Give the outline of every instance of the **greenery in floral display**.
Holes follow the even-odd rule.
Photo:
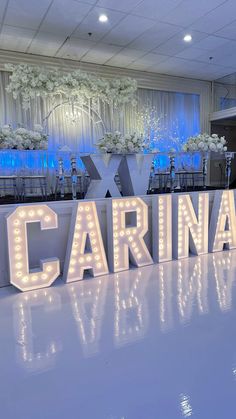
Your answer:
[[[144,138],[144,137],[135,133],[129,134],[124,135],[117,131],[114,133],[106,133],[103,138],[98,141],[96,145],[98,149],[101,153],[115,153],[119,154],[136,153],[142,152],[149,147]]]
[[[200,134],[196,136],[190,137],[189,137],[187,141],[184,145],[183,147],[183,151],[188,151],[192,152],[197,151],[203,151],[208,152],[206,151],[220,152],[227,151],[227,147],[226,145],[227,143],[224,136],[220,137],[216,134],[214,134],[210,135],[205,133],[204,134]]]
[[[17,129],[13,129],[10,125],[5,125],[2,127],[0,127],[0,149],[6,149],[29,150],[40,150],[48,148],[48,136],[44,133],[41,125],[35,125],[33,130],[28,130],[22,127],[18,127]]]
[[[137,84],[135,80],[130,78],[113,79],[99,78],[94,75],[78,70],[69,73],[65,73],[58,70],[50,70],[37,66],[30,66],[26,64],[15,65],[7,64],[6,69],[11,72],[9,85],[7,87],[7,91],[13,94],[15,100],[20,94],[23,100],[23,105],[25,109],[29,108],[31,99],[35,99],[38,96],[43,97],[62,98],[71,102],[87,103],[89,99],[99,99],[105,102],[116,106],[131,102],[134,98],[134,94],[137,89]]]

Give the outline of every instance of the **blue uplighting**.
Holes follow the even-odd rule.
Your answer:
[[[37,174],[44,172],[45,173],[48,171],[54,171],[58,169],[58,161],[60,157],[63,159],[64,166],[64,170],[68,173],[71,169],[71,158],[74,153],[68,152],[55,152],[43,150],[38,151],[24,150],[26,151],[14,150],[1,150],[0,155],[0,169],[1,173],[6,174],[22,174],[26,173]],[[77,168],[84,171],[84,166],[80,158],[77,156]]]
[[[168,169],[170,163],[167,153],[171,151],[181,152],[183,146],[189,137],[200,133],[200,99],[199,95],[193,94],[190,95],[182,93],[176,93],[172,103],[172,109],[174,116],[171,122],[167,122],[167,127],[164,119],[163,126],[158,133],[158,139],[154,139],[156,134],[152,129],[150,133],[151,142],[153,149],[157,148],[159,152],[166,154],[164,155],[160,155],[154,160],[155,169],[164,170]],[[194,155],[182,155],[176,157],[176,168],[180,170],[190,169],[199,170],[201,163],[201,157],[199,153],[195,153]],[[191,105],[188,116],[186,114],[186,103],[190,98],[191,95]]]
[[[177,93],[174,96],[173,110],[173,119],[169,122],[167,127],[160,128],[157,140],[155,131],[151,129],[150,136],[152,148],[157,148],[160,153],[154,160],[154,165],[157,170],[168,170],[170,164],[168,154],[169,151],[181,152],[183,144],[187,141],[188,137],[200,133],[200,100],[199,95],[191,94],[191,104],[188,116],[186,114],[186,105],[189,94]],[[29,173],[36,174],[49,171],[53,172],[58,169],[58,161],[61,156],[63,160],[65,172],[70,172],[71,168],[71,158],[75,153],[68,151],[52,150],[50,145],[55,143],[49,139],[49,150],[33,151],[5,150],[1,150],[0,155],[0,171],[4,174],[18,174]],[[176,168],[182,170],[191,168],[196,170],[200,168],[201,160],[201,155],[196,153],[187,155],[176,156]],[[77,168],[84,171],[84,166],[80,158],[77,156]],[[91,144],[91,141],[84,141],[84,144]],[[84,151],[93,152],[88,150],[79,150]],[[163,94],[169,94],[164,91]],[[166,125],[164,120],[163,125]]]

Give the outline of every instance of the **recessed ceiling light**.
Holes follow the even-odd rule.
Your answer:
[[[108,21],[108,17],[104,14],[103,14],[99,16],[99,21],[103,23]]]
[[[183,39],[185,42],[191,42],[192,40],[192,36],[190,34],[186,34]]]

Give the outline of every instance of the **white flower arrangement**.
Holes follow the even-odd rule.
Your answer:
[[[48,148],[48,137],[43,131],[43,127],[38,124],[34,126],[34,130],[27,130],[26,128],[20,127],[14,130],[10,125],[5,125],[1,128],[0,126],[0,149],[6,149],[29,150],[40,150]]]
[[[184,145],[183,147],[183,151],[188,151],[193,152],[200,151],[205,152],[209,151],[216,152],[223,152],[227,151],[227,147],[226,145],[227,143],[224,136],[220,137],[216,134],[208,135],[210,134],[203,133],[205,134],[200,134],[196,136],[190,137],[189,137],[187,141]]]
[[[70,73],[64,73],[57,70],[48,70],[38,66],[30,66],[26,64],[15,65],[7,64],[5,69],[11,72],[10,78],[10,82],[6,89],[8,92],[12,93],[15,99],[21,94],[24,108],[29,108],[31,99],[35,99],[37,96],[44,97],[51,97],[55,99],[61,97],[71,102],[87,103],[91,99],[99,99],[105,102],[116,106],[130,102],[134,100],[134,94],[137,89],[137,82],[133,79],[129,78],[113,79],[109,80],[104,78],[99,78],[94,75],[86,73],[80,70],[76,70]]]
[[[148,148],[148,145],[145,141],[143,135],[139,135],[135,133],[128,135],[129,134],[123,135],[117,131],[114,133],[105,133],[104,137],[98,141],[96,145],[100,152],[103,153],[128,154],[126,153],[138,153],[143,151]]]

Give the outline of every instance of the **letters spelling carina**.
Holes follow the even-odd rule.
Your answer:
[[[188,257],[190,253],[197,255],[224,250],[224,248],[231,249],[236,248],[236,226],[234,190],[215,191],[211,215],[209,220],[209,193],[201,192],[190,195],[186,194],[179,194],[153,195],[151,208],[152,212],[151,221],[148,215],[148,206],[142,198],[136,196],[124,198],[106,200],[107,224],[107,254],[105,250],[95,201],[78,201],[72,216],[63,275],[65,283],[84,279],[85,271],[95,277],[113,272],[117,272],[129,269],[131,264],[137,267]],[[20,205],[7,216],[7,230],[10,283],[22,291],[26,291],[50,286],[60,274],[60,262],[58,258],[42,260],[40,268],[36,270],[30,270],[29,265],[27,234],[27,223],[40,222],[41,230],[53,230],[58,228],[58,216],[47,204],[36,204],[34,205]],[[152,243],[147,246],[145,239],[148,232],[152,238]]]

